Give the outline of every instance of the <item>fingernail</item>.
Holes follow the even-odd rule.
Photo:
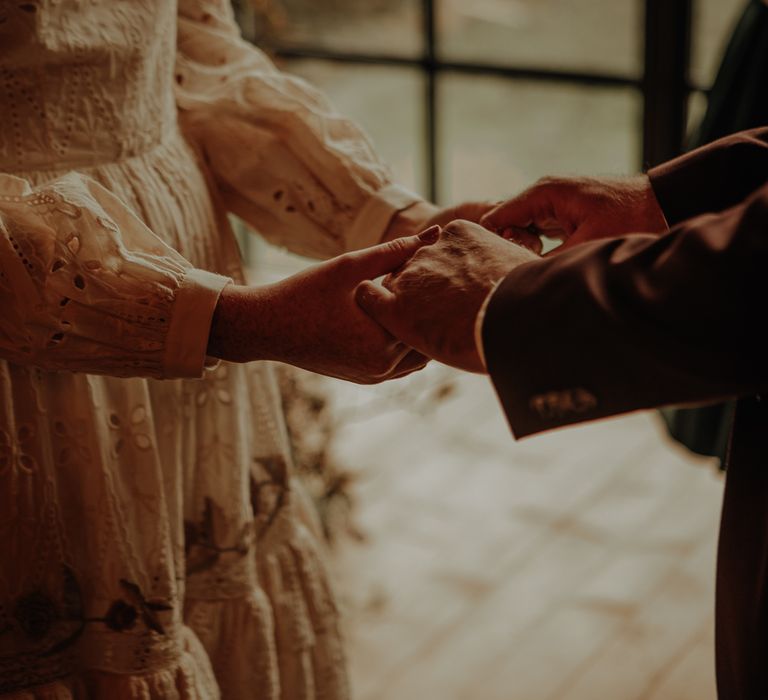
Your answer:
[[[441,229],[439,225],[433,225],[424,231],[418,234],[418,238],[422,241],[428,243],[433,243],[437,241],[440,235]]]
[[[373,297],[369,290],[361,285],[359,285],[355,290],[355,297],[358,302],[362,303],[369,302]]]

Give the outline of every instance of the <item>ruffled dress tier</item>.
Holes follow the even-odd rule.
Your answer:
[[[213,0],[151,1],[46,0],[0,2],[0,500],[0,696],[5,700],[95,698],[112,700],[346,698],[348,691],[336,609],[318,549],[313,517],[294,485],[280,397],[269,363],[215,364],[205,354],[209,325],[221,288],[244,275],[227,214],[234,211],[272,242],[309,256],[326,257],[378,241],[393,214],[418,200],[395,185],[365,136],[310,86],[277,70],[262,53],[240,38],[228,3]]]

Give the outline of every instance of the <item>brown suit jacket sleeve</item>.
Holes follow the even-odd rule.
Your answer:
[[[655,193],[669,225],[673,226],[685,220],[707,212],[720,212],[741,202],[768,180],[768,126],[726,137],[652,169],[648,173]]]
[[[768,185],[763,186],[744,202],[718,214],[707,214],[683,222],[661,237],[640,234],[578,246],[559,255],[519,266],[502,282],[490,300],[483,325],[483,341],[488,368],[515,435],[519,437],[568,424],[660,405],[707,401],[768,390],[768,346],[764,338],[768,317]]]

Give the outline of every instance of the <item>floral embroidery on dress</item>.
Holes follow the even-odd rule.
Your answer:
[[[152,446],[152,439],[148,431],[147,420],[147,411],[145,405],[139,404],[132,409],[128,420],[122,420],[115,412],[109,413],[108,424],[110,429],[117,432],[118,436],[114,444],[115,453],[119,453],[124,449],[127,442],[131,443],[140,450],[149,450]]]
[[[113,602],[106,614],[104,620],[105,624],[111,629],[115,631],[121,631],[133,629],[138,618],[138,611],[134,606],[127,603],[124,600],[120,599]]]
[[[23,596],[17,600],[13,610],[13,617],[22,633],[33,641],[37,641],[45,637],[58,617],[58,611],[53,600],[40,591],[34,591]],[[9,624],[5,629],[9,631],[14,628]]]
[[[266,533],[285,504],[288,490],[286,474],[287,467],[284,458],[278,456],[269,458],[260,458],[254,460],[268,476],[257,479],[252,473],[249,478],[251,508],[252,508],[257,539],[261,539]]]
[[[17,436],[15,454],[17,468],[21,471],[26,473],[30,473],[36,468],[36,461],[33,455],[35,443],[35,434],[33,425],[24,424],[17,429]],[[7,448],[12,454],[14,450],[8,443],[7,436],[0,434],[0,454],[1,456]],[[0,471],[2,471],[2,457],[0,457]]]
[[[233,553],[244,556],[250,552],[254,541],[264,536],[286,502],[288,490],[287,481],[287,464],[282,456],[253,459],[267,476],[258,480],[252,473],[249,478],[250,496],[253,519],[242,525],[233,537],[229,534],[234,526],[224,509],[209,497],[205,499],[205,505],[201,519],[197,523],[190,520],[184,521],[186,565],[188,575],[213,569],[224,554]]]
[[[161,599],[146,599],[141,588],[136,584],[121,578],[120,583],[127,595],[132,601],[133,605],[121,600],[115,601],[110,608],[114,616],[109,619],[109,611],[103,621],[108,625],[128,621],[130,617],[129,609],[133,609],[146,627],[159,634],[165,634],[165,630],[155,613],[162,611],[170,611],[174,608],[168,602]],[[130,629],[133,625],[128,626],[122,629]]]
[[[35,193],[26,199],[26,204],[37,209],[39,213],[49,214],[57,212],[61,213],[70,218],[75,219],[80,218],[83,214],[81,208],[69,201],[59,192],[53,189],[46,189]],[[76,253],[77,249],[71,252]]]
[[[89,617],[85,616],[82,590],[71,568],[62,566],[63,582],[60,598],[57,602],[52,596],[40,589],[30,591],[18,597],[10,607],[10,615],[0,608],[0,635],[17,632],[30,643],[36,645],[49,638],[49,644],[35,651],[36,656],[43,657],[55,654],[74,644],[84,631],[88,624],[102,623],[114,632],[131,631],[139,620],[151,631],[161,635],[165,635],[165,629],[158,617],[159,612],[173,611],[173,607],[169,601],[160,599],[146,599],[139,585],[121,578],[119,582],[125,597],[113,600],[103,617]],[[67,632],[61,635],[66,627]]]
[[[243,525],[231,540],[229,544],[225,544],[230,526],[229,519],[223,508],[216,503],[210,498],[205,498],[205,506],[201,520],[196,523],[186,520],[184,524],[185,536],[185,549],[187,558],[186,569],[189,575],[212,569],[224,554],[235,553],[242,557],[249,553],[253,537],[253,523],[249,522]]]

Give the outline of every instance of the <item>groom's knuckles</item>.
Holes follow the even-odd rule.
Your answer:
[[[451,222],[443,229],[444,233],[444,240],[449,244],[461,239],[465,239],[479,235],[485,236],[488,232],[484,227],[474,222],[462,219],[458,219]]]
[[[454,237],[461,234],[469,222],[463,219],[455,219],[446,225],[443,229],[444,237],[449,238]]]

